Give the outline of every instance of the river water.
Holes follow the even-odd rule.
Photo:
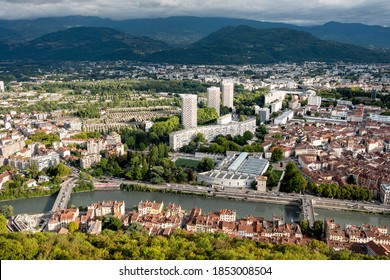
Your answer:
[[[161,193],[135,192],[115,191],[111,190],[109,191],[96,191],[72,194],[69,204],[77,206],[87,206],[94,202],[113,200],[121,201],[125,201],[126,211],[130,210],[136,206],[141,201],[150,200],[163,201],[166,206],[169,202],[181,204],[182,208],[188,211],[196,207],[201,208],[203,213],[214,211],[218,211],[223,208],[236,210],[238,217],[244,217],[250,214],[254,216],[263,217],[266,219],[271,219],[273,215],[282,215],[286,222],[296,221],[300,220],[300,208],[295,206],[273,204],[269,203],[241,201],[213,198],[207,198],[185,195],[180,195]],[[360,225],[364,223],[368,223],[372,225],[380,225],[390,227],[390,215],[386,216],[382,215],[343,211],[329,210],[315,208],[316,219],[332,218],[343,227],[346,224],[351,224]],[[50,211],[55,200],[56,196],[41,197],[0,202],[0,206],[5,205],[12,205],[14,208],[14,214],[29,213],[41,213]]]

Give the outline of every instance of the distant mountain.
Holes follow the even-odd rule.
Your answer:
[[[282,61],[298,62],[303,61],[329,61],[374,62],[390,62],[389,54],[376,52],[365,48],[347,44],[321,40],[306,32],[291,30],[286,28],[278,29],[258,29],[247,26],[239,26],[237,27],[225,27],[211,34],[186,48],[164,51],[152,54],[147,57],[148,60],[157,62],[178,63],[205,64],[251,64],[270,63]]]
[[[116,21],[109,19],[103,19],[96,17],[74,16],[63,17],[43,18],[31,20],[0,20],[0,40],[25,41],[37,38],[45,34],[73,27],[108,27],[137,36],[145,36],[153,39],[162,41],[173,46],[186,46],[226,26],[236,26],[245,25],[261,29],[278,28],[286,28],[303,31],[306,31],[319,38],[364,46],[370,46],[390,48],[390,28],[386,27],[332,22],[323,25],[313,26],[299,26],[281,23],[259,21],[243,19],[212,17],[191,17],[187,16],[149,19],[133,19]]]
[[[39,38],[25,43],[8,45],[6,48],[4,44],[0,45],[0,59],[19,59],[48,60],[59,60],[63,61],[68,60],[74,61],[85,60],[116,60],[120,59],[137,60],[148,54],[168,49],[169,47],[164,43],[144,37],[138,37],[123,33],[110,28],[98,27],[78,27],[52,33],[43,36]]]
[[[330,40],[353,44],[362,46],[373,47],[377,47],[390,48],[390,28],[386,27],[371,25],[366,25],[358,23],[347,23],[329,22],[323,25],[308,27],[302,27],[302,30],[306,31],[321,39]]]
[[[172,48],[162,42],[144,37],[139,37],[123,33],[114,29],[102,27],[77,27],[51,33],[27,42],[7,44],[0,43],[0,59],[6,60],[19,59],[26,59],[43,61],[117,60],[121,59],[152,62],[171,63],[206,64],[244,64],[249,63],[253,64],[270,63],[282,61],[296,62],[307,61],[337,61],[341,60],[355,62],[390,62],[389,53],[373,51],[366,48],[335,42],[321,40],[306,32],[298,31],[285,28],[271,29],[258,29],[247,26],[238,26],[236,27],[225,27],[184,48]]]

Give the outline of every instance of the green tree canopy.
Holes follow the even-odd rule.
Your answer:
[[[280,162],[283,158],[283,151],[280,147],[276,147],[272,152],[271,157],[271,161],[274,162]]]
[[[203,172],[211,170],[214,168],[215,164],[213,159],[209,157],[203,157],[199,163],[198,167],[201,172]]]
[[[205,108],[198,108],[197,111],[197,119],[198,125],[203,125],[212,123],[218,118],[218,114],[215,108],[207,107]]]

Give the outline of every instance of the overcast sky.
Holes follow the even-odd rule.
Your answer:
[[[368,24],[374,24],[386,26],[390,26],[390,5],[389,0],[0,0],[0,19],[19,19],[73,15],[85,15],[116,19],[121,19],[161,17],[186,15],[195,16],[214,16],[243,18],[266,21],[283,22],[301,25],[314,24],[321,24],[329,21],[350,22],[358,22]]]

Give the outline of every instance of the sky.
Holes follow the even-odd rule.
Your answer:
[[[176,16],[214,16],[249,19],[276,22],[282,22],[300,25],[322,24],[329,21],[333,21],[388,26],[390,25],[390,5],[389,0],[0,0],[0,19],[30,19],[42,17],[50,17],[74,15],[95,16],[114,19],[150,18]]]

